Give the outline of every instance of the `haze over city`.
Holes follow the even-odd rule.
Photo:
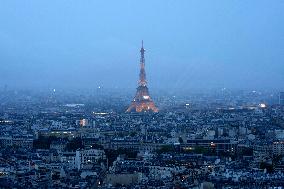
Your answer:
[[[58,188],[67,189],[273,189],[284,189],[284,23],[284,0],[252,0],[248,1],[232,0],[150,0],[136,1],[132,0],[110,1],[86,0],[82,1],[60,0],[9,0],[0,2],[0,188],[15,189],[19,188],[44,189]]]
[[[225,88],[242,89],[283,89],[284,77],[284,27],[283,23],[284,13],[284,2],[279,0],[271,1],[229,1],[225,0],[215,1],[169,1],[159,0],[155,1],[146,0],[142,1],[0,1],[0,64],[1,68],[0,85],[15,89],[21,88],[40,89],[58,88],[71,89],[91,89],[101,86],[108,88],[125,88],[134,90],[138,81],[139,52],[142,38],[144,42],[147,76],[152,92],[158,89],[170,89],[174,90],[185,89],[193,90],[198,89]]]

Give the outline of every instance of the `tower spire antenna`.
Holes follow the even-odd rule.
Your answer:
[[[144,48],[143,45],[143,39],[142,42],[142,48]]]

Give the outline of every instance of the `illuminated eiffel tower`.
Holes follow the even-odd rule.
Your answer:
[[[140,62],[140,71],[138,85],[137,89],[136,94],[129,107],[126,111],[127,112],[158,112],[158,108],[155,105],[149,94],[149,91],[147,85],[145,67],[145,60],[144,56],[145,50],[143,46],[143,40],[142,42],[142,46],[140,51],[141,55]]]

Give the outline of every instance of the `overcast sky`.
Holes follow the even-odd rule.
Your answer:
[[[139,50],[143,38],[146,51],[146,72],[150,87],[154,90],[158,88],[171,88],[175,89],[184,88],[237,88],[250,89],[265,88],[284,89],[284,0],[278,0],[218,0],[214,1],[210,0],[155,0],[103,1],[87,0],[74,1],[68,0],[2,0],[0,4],[0,87],[6,84],[10,87],[61,88],[94,88],[101,86],[108,88],[136,88],[139,70]]]

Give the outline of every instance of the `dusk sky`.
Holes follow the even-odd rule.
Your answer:
[[[135,90],[137,83],[139,71],[139,53],[142,38],[144,41],[147,77],[150,89],[167,88],[178,89],[182,88],[193,89],[221,88],[256,89],[284,89],[284,0],[252,0],[248,1],[232,0],[183,0],[178,1],[174,0],[112,1],[83,0],[79,1],[63,0],[7,0],[0,1],[0,87],[6,84],[12,88],[94,88],[101,86],[108,88],[129,88]]]

